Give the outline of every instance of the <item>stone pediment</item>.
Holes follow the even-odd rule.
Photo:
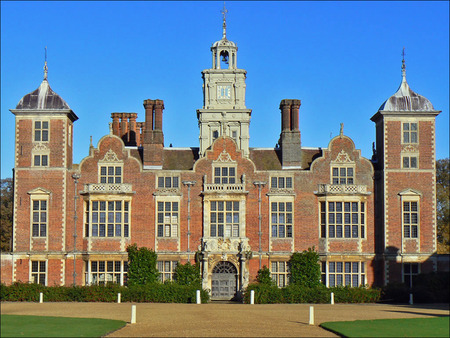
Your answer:
[[[51,193],[50,191],[40,187],[33,189],[27,192],[30,195],[50,195]]]
[[[414,189],[408,188],[410,189],[406,189],[398,193],[398,195],[403,196],[422,196],[422,193],[419,191]]]

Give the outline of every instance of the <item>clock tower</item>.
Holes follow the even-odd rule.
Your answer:
[[[197,116],[199,123],[200,133],[199,138],[200,144],[199,153],[200,157],[204,156],[207,149],[211,146],[215,139],[224,136],[228,136],[234,139],[238,148],[243,151],[243,156],[248,158],[249,152],[249,126],[251,113],[251,109],[247,109],[245,105],[246,70],[237,68],[237,48],[236,44],[226,38],[226,17],[227,9],[222,10],[223,18],[223,32],[222,39],[214,43],[211,48],[212,54],[212,68],[203,70],[202,72],[203,84],[203,108],[197,110]]]

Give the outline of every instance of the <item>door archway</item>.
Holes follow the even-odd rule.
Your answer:
[[[211,293],[212,299],[217,300],[231,300],[236,295],[237,287],[237,282],[238,278],[237,271],[236,267],[231,263],[226,261],[222,261],[217,263],[212,272],[212,286]]]

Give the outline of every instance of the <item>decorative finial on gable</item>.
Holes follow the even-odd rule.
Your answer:
[[[225,0],[224,3],[223,10],[221,12],[223,15],[223,34],[222,39],[226,39],[226,15],[228,12],[228,11],[225,6]]]
[[[47,80],[48,74],[47,58],[47,46],[45,46],[45,57],[44,72],[44,80]]]
[[[344,123],[340,123],[340,137],[341,139],[343,135]]]

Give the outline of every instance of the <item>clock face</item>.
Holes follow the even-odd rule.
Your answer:
[[[230,99],[231,97],[231,85],[218,85],[217,88],[217,98],[220,99]]]

